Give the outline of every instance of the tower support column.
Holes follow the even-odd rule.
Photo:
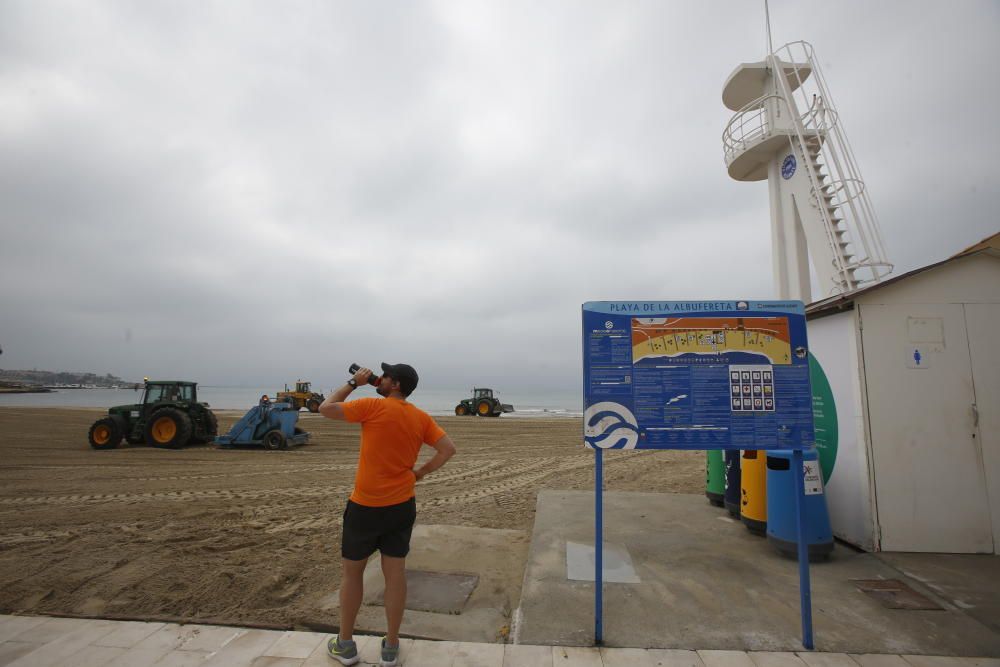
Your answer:
[[[801,300],[807,303],[811,301],[811,288],[806,239],[798,209],[798,203],[792,194],[783,191],[783,180],[780,173],[783,154],[779,153],[779,157],[772,159],[768,166],[768,178],[771,218],[772,258],[774,282],[778,299],[792,299]]]

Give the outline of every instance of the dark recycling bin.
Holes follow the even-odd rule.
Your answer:
[[[723,460],[723,454],[721,450],[708,450],[706,461],[706,495],[711,505],[718,507],[722,507],[724,502],[725,480],[725,474]]]
[[[778,551],[793,558],[797,557],[797,546],[796,487],[792,469],[794,465],[792,450],[773,450],[767,452],[767,539]],[[807,541],[809,561],[824,560],[833,550],[834,545],[821,477],[819,473],[817,453],[815,449],[803,450],[803,460],[814,462],[817,475],[806,478],[806,493],[804,497],[805,527],[804,537]]]
[[[724,455],[726,475],[725,480],[725,493],[724,504],[731,516],[738,519],[740,514],[741,481],[740,476],[740,450],[726,450]]]

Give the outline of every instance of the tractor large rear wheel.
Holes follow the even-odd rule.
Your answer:
[[[213,442],[218,432],[218,422],[216,417],[211,410],[207,409],[203,412],[202,422],[199,427],[195,429],[195,433],[196,437],[191,440],[200,444]]]
[[[478,403],[476,408],[478,416],[482,417],[486,417],[491,415],[493,411],[493,406],[489,401],[484,399]]]
[[[208,441],[211,442],[218,434],[218,421],[216,415],[210,410],[206,410],[205,415],[206,433],[208,437]]]
[[[90,428],[88,435],[88,439],[92,448],[97,449],[112,449],[117,447],[122,439],[123,433],[119,423],[109,416],[97,420]]]
[[[183,447],[190,441],[192,433],[192,424],[188,415],[181,411],[173,408],[163,408],[153,413],[145,427],[145,439],[147,444],[160,447],[177,448]]]
[[[460,404],[456,406],[455,411],[456,416],[465,416],[469,414],[469,410],[465,404]]]

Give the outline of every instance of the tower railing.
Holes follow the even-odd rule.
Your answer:
[[[768,94],[751,101],[733,115],[723,132],[722,137],[726,162],[730,163],[743,152],[754,145],[776,134],[775,130],[768,121],[766,106],[768,100],[776,100],[791,113],[793,113],[786,100],[782,95]],[[828,132],[837,124],[839,116],[835,109],[823,107],[810,109],[799,115],[801,125],[806,134],[812,134]]]
[[[813,202],[823,220],[840,285],[825,286],[824,296],[840,291],[850,291],[864,284],[878,281],[890,273],[893,267],[888,260],[876,215],[842,123],[811,45],[803,40],[782,45],[771,56],[773,69],[779,67],[789,75],[772,77],[779,89],[774,92],[784,99],[789,111],[796,119],[795,126],[798,142],[803,154],[822,158],[826,173],[819,173],[812,159],[806,160],[807,172],[813,188]],[[837,194],[824,206],[823,192]],[[830,212],[835,210],[839,217],[835,220]],[[793,78],[795,86],[788,79]]]
[[[763,96],[752,101],[736,112],[727,125],[723,132],[722,138],[727,165],[742,153],[757,143],[773,136],[773,129],[768,121],[766,103],[770,98],[785,103],[781,96],[772,94]]]
[[[776,135],[788,137],[791,146],[800,148],[812,192],[810,200],[822,220],[835,275],[835,284],[820,286],[824,297],[833,293],[851,291],[864,284],[878,281],[890,273],[893,267],[889,263],[876,216],[840,118],[810,44],[800,41],[785,44],[768,57],[772,71],[781,73],[773,77],[775,89],[747,104],[733,115],[723,132],[722,139],[727,167],[746,151]],[[785,111],[791,120],[777,130],[770,122],[769,107],[775,107],[778,115]],[[813,259],[823,256],[816,252]]]

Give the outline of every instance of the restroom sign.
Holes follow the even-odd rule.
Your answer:
[[[927,348],[923,346],[911,346],[906,350],[907,368],[914,369],[925,369],[930,367],[930,361]]]

